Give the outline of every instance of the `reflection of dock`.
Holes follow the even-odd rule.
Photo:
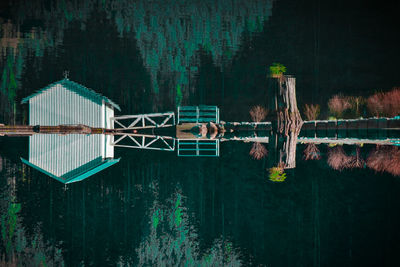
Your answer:
[[[315,137],[311,138],[307,137],[298,137],[297,143],[311,144],[309,143],[318,144],[332,144],[353,145],[365,144],[386,145],[400,145],[400,138],[382,139],[374,139],[352,138],[339,138],[319,137],[321,138]]]
[[[304,122],[297,142],[306,143],[313,143],[318,144],[322,143],[331,144],[346,144],[350,145],[357,144],[395,145],[400,144],[400,120],[393,118],[370,118],[366,119],[358,119],[326,120],[308,121]]]

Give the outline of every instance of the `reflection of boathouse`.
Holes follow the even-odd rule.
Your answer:
[[[114,148],[111,144],[113,135],[95,134],[90,135],[78,134],[59,135],[55,134],[36,134],[29,137],[29,160],[20,159],[26,164],[64,183],[80,181],[116,163],[120,159],[114,159]],[[44,88],[22,100],[22,103],[29,103],[29,124],[50,126],[83,124],[92,127],[113,128],[112,122],[110,118],[114,116],[114,109],[120,110],[119,106],[107,98],[79,84],[67,79],[63,79]]]

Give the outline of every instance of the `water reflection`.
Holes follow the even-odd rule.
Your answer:
[[[400,176],[400,151],[399,147],[378,146],[372,150],[367,158],[366,163],[368,167],[378,172],[387,172],[391,174],[396,176]]]
[[[88,179],[84,182],[72,184],[66,192],[59,184],[20,164],[15,164],[15,184],[19,186],[15,193],[22,207],[19,213],[30,239],[35,224],[41,221],[44,240],[56,246],[60,241],[64,261],[69,265],[113,265],[117,262],[136,264],[139,260],[138,251],[151,241],[153,219],[158,211],[164,215],[164,222],[159,222],[153,238],[161,240],[163,236],[171,236],[169,240],[176,240],[180,232],[168,232],[170,219],[164,214],[175,215],[177,195],[181,195],[182,213],[187,214],[189,229],[198,229],[198,240],[202,250],[196,255],[200,261],[215,240],[232,240],[233,247],[240,247],[246,265],[252,254],[259,262],[279,265],[286,249],[298,256],[288,259],[290,266],[295,265],[295,260],[301,256],[304,262],[312,263],[313,245],[305,245],[299,248],[296,239],[311,244],[318,233],[334,237],[324,230],[336,219],[336,225],[350,225],[351,229],[367,227],[373,222],[384,229],[385,222],[377,222],[372,219],[383,215],[388,204],[384,194],[397,181],[388,175],[372,177],[372,172],[366,169],[355,172],[344,170],[339,174],[335,171],[329,171],[326,167],[326,145],[318,146],[325,159],[318,162],[298,162],[296,172],[301,173],[292,180],[293,172],[288,170],[286,182],[277,186],[267,182],[265,174],[269,159],[254,161],[248,155],[249,143],[224,143],[224,151],[219,158],[178,159],[174,157],[165,157],[166,152],[140,151],[130,151],[123,156],[129,160],[119,162],[120,166],[97,174],[95,179]],[[349,244],[349,226],[335,235],[337,241],[328,244],[344,250],[357,249],[358,245],[365,241],[364,236],[353,235],[355,245]],[[8,159],[0,175],[13,176],[4,172],[11,166]],[[379,238],[377,232],[368,244],[373,246]],[[159,181],[159,191],[156,186],[149,186],[154,179]],[[363,158],[369,146],[365,145],[360,151]],[[347,260],[346,252],[340,252],[343,262]],[[328,253],[320,251],[324,257],[337,257]],[[345,146],[345,151],[349,156],[354,151]],[[387,234],[395,229],[395,224],[390,224]],[[354,177],[365,177],[361,185]],[[298,155],[302,152],[302,145],[298,144]],[[224,249],[224,242],[215,241]],[[373,203],[365,202],[366,198],[373,199]],[[373,210],[372,215],[364,210]],[[287,240],[293,241],[292,245],[287,244]],[[164,251],[160,240],[160,250]],[[177,182],[181,185],[177,191]],[[318,222],[321,228],[315,228]],[[371,191],[370,187],[378,188]]]
[[[333,144],[335,145],[329,145],[327,149],[327,163],[333,170],[342,171],[346,169],[358,169],[367,167],[377,172],[386,172],[396,176],[400,176],[399,168],[400,166],[400,150],[398,146],[380,145],[373,146],[353,145],[348,145],[346,146]],[[307,144],[303,152],[304,154],[304,160],[321,160],[322,156],[318,146],[314,144]],[[351,150],[351,153],[346,153],[346,150]]]
[[[194,220],[185,205],[186,198],[177,187],[172,195],[165,199],[159,197],[159,190],[156,182],[152,180],[150,185],[139,186],[131,192],[143,196],[147,195],[150,204],[145,210],[147,221],[144,225],[142,240],[138,246],[130,251],[125,251],[115,263],[121,266],[147,266],[151,265],[162,266],[180,265],[191,266],[241,266],[240,254],[234,244],[225,237],[215,239],[209,249],[205,249],[197,233],[196,227],[190,222]],[[8,192],[13,186],[1,184],[2,192],[0,200],[2,242],[0,246],[0,264],[6,266],[30,263],[34,266],[64,266],[64,260],[72,252],[64,251],[65,241],[57,243],[53,240],[47,240],[43,238],[42,225],[29,226],[29,231],[23,227],[21,213],[25,214],[29,211],[23,210],[21,203],[16,202],[15,196],[10,199]],[[83,229],[83,235],[79,234],[82,225],[71,218],[65,218],[67,224],[76,222],[76,228],[72,229],[68,227],[64,230],[70,229],[78,240],[75,242],[86,250],[86,238],[90,238],[91,232],[87,229]],[[79,216],[84,225],[91,220],[91,212],[86,213],[84,209],[74,214],[68,210],[67,214]],[[81,254],[74,254],[72,262],[86,266],[95,263],[90,260],[81,259]],[[117,193],[107,189],[105,198],[109,198]],[[136,203],[128,196],[123,198],[124,203]],[[125,242],[131,242],[116,232],[118,238]],[[62,212],[57,217],[64,217]],[[66,240],[67,243],[75,241]],[[128,212],[125,207],[124,213]],[[66,197],[70,199],[69,193]],[[59,214],[59,210],[54,211]],[[127,219],[125,214],[123,219]],[[85,197],[83,201],[85,206]]]
[[[144,239],[137,251],[140,266],[146,266],[150,265],[159,266],[241,266],[241,262],[237,251],[229,241],[222,239],[218,239],[214,241],[212,247],[203,253],[200,247],[199,238],[196,230],[194,226],[190,224],[188,212],[184,205],[184,198],[182,194],[177,192],[170,198],[164,204],[155,199],[149,213],[150,219],[148,226],[150,227],[149,236]]]
[[[302,157],[306,160],[318,160],[321,158],[321,154],[319,149],[318,148],[316,144],[307,144],[306,147],[303,152],[304,156]]]
[[[103,152],[106,136],[104,135],[95,135],[85,136],[81,134],[76,135],[71,134],[67,136],[47,135],[36,135],[29,137],[29,160],[21,159],[22,162],[40,171],[61,182],[66,183],[78,182],[118,162],[120,159],[107,158]],[[110,149],[114,150],[110,145]]]
[[[397,259],[395,251],[398,238],[398,179],[371,170],[396,172],[398,153],[395,148],[365,144],[366,138],[357,146],[340,146],[341,140],[313,132],[311,137],[306,134],[287,153],[285,149],[286,135],[263,135],[265,142],[245,143],[221,142],[220,158],[180,158],[156,151],[118,151],[125,159],[115,167],[96,173],[96,177],[70,186],[68,190],[17,161],[11,152],[15,148],[22,155],[27,149],[23,140],[9,144],[2,140],[0,150],[9,152],[3,158],[0,182],[8,181],[12,190],[6,193],[17,197],[10,203],[21,204],[21,210],[16,213],[29,241],[32,234],[41,233],[37,255],[48,253],[46,246],[60,249],[67,266],[113,265],[117,262],[135,265],[139,260],[136,254],[141,253],[142,262],[161,260],[146,250],[146,244],[153,244],[156,251],[167,252],[171,261],[179,261],[162,243],[164,235],[171,242],[178,242],[182,236],[174,222],[171,229],[169,219],[157,222],[157,231],[152,233],[154,218],[160,218],[159,214],[175,214],[178,193],[167,192],[179,182],[184,189],[179,195],[188,195],[180,213],[187,213],[187,228],[198,229],[198,240],[188,239],[181,251],[196,263],[207,262],[211,253],[219,262],[228,262],[226,253],[231,247],[225,236],[234,236],[233,246],[242,248],[246,266],[253,255],[255,263],[274,266],[319,265],[345,266],[351,264],[377,265]],[[188,1],[172,10],[167,1],[155,1],[143,6],[138,0],[133,7],[130,1],[34,1],[14,5],[11,21],[3,20],[1,69],[0,122],[26,124],[27,117],[15,107],[19,100],[50,81],[57,80],[64,69],[70,69],[75,79],[101,91],[125,105],[124,112],[136,114],[157,110],[168,110],[180,103],[198,103],[217,104],[224,97],[211,97],[230,89],[246,108],[264,101],[255,97],[265,81],[265,67],[269,60],[283,59],[303,77],[301,95],[304,99],[313,92],[304,80],[315,78],[314,92],[319,92],[318,81],[324,81],[323,92],[339,88],[362,88],[384,72],[393,77],[390,66],[383,71],[374,69],[373,75],[362,71],[362,79],[353,71],[355,66],[367,65],[361,49],[354,44],[341,50],[341,35],[347,42],[357,35],[357,25],[370,25],[351,21],[351,8],[341,10],[337,14],[347,13],[343,22],[353,26],[348,36],[341,26],[338,42],[329,53],[345,57],[326,58],[328,75],[309,75],[311,70],[319,73],[318,63],[325,47],[316,45],[316,50],[308,50],[307,44],[329,43],[330,38],[319,40],[319,30],[325,24],[317,25],[311,21],[333,17],[303,12],[314,9],[299,2],[280,5],[274,24],[275,30],[271,28],[255,42],[246,42],[249,33],[260,32],[270,13],[270,1],[198,1],[192,6],[202,12],[193,12]],[[59,153],[42,150],[38,155],[47,153],[52,160],[68,155],[72,141],[61,148],[56,146],[69,139],[65,136],[55,136],[54,140],[32,141],[33,150],[40,149],[39,145],[49,143]],[[159,200],[144,196],[149,181],[160,178]],[[248,112],[236,102],[227,102],[231,105],[223,111],[233,113],[231,119],[242,119]],[[340,172],[326,167],[332,150],[348,164],[338,165]],[[282,180],[284,169],[287,181],[278,185],[267,182],[271,168],[274,179]],[[199,247],[213,248],[206,252],[187,252],[185,248]],[[235,136],[238,140],[254,141],[261,138],[258,133],[249,137]],[[308,144],[304,159],[322,160],[303,162],[299,156],[303,151],[303,142]],[[88,148],[75,149],[75,153],[85,159]],[[46,168],[54,163],[41,159],[36,165]],[[289,165],[285,158],[290,158],[297,168],[290,170],[284,168]],[[248,44],[243,53],[237,54],[239,43]],[[8,214],[10,204],[4,204],[0,215]],[[235,68],[228,69],[231,61],[241,57]],[[326,136],[330,138],[331,146],[321,145]],[[339,69],[346,75],[334,75],[333,69]],[[374,114],[382,114],[380,106],[376,104]],[[333,9],[317,1],[322,10]],[[198,92],[195,99],[190,99],[191,91]],[[232,71],[232,77],[220,73]],[[198,217],[199,225],[190,221]],[[371,53],[375,58],[382,54]],[[160,94],[153,98],[151,92]],[[20,258],[30,262],[30,257]],[[90,144],[101,142],[88,140]],[[350,172],[350,166],[358,169]]]
[[[23,226],[23,218],[21,215],[22,205],[17,201],[16,188],[18,177],[24,176],[25,170],[20,171],[17,165],[5,159],[3,163],[7,174],[3,174],[8,180],[1,179],[0,186],[1,190],[0,197],[0,226],[1,230],[0,257],[0,266],[25,266],[29,265],[36,266],[64,266],[64,262],[60,243],[57,244],[51,243],[43,237],[42,226],[39,224],[33,225],[33,234]]]

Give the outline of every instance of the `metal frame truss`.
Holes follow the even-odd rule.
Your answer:
[[[150,128],[167,127],[175,125],[175,116],[174,112],[168,112],[164,113],[152,113],[148,114],[130,115],[120,116],[116,117],[112,117],[110,120],[119,126],[119,128],[115,127],[114,130],[122,130],[141,129]],[[156,118],[163,120],[159,123],[154,120]]]
[[[116,147],[138,148],[139,149],[161,150],[166,151],[175,151],[175,138],[167,136],[146,135],[136,134],[130,134],[122,134],[120,137],[114,136],[115,140],[110,144]],[[121,144],[119,143],[123,140],[129,140],[128,144]],[[163,142],[158,142],[156,141],[160,140]],[[155,146],[157,142],[159,146]]]

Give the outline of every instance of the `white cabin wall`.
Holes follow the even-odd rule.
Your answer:
[[[105,157],[108,158],[114,158],[114,146],[111,145],[114,139],[114,136],[112,135],[106,135],[105,140],[105,152],[106,150]],[[111,118],[114,117],[114,109],[112,108],[107,105],[104,106],[106,106],[105,111],[105,117],[106,127],[104,127],[108,129],[112,129],[114,128],[114,124]]]
[[[106,105],[104,99],[102,102],[101,114],[102,118],[101,128],[106,128],[106,115],[105,117],[106,111]],[[107,135],[102,134],[101,139],[101,145],[102,157],[103,159],[106,158],[106,149]]]
[[[102,105],[94,102],[86,98],[81,96],[74,92],[65,88],[62,85],[58,84],[51,88],[33,97],[29,100],[30,106],[30,125],[39,125],[54,126],[62,124],[82,124],[94,127],[102,127],[104,122],[103,118]]]
[[[106,128],[108,129],[112,129],[114,128],[114,124],[112,120],[111,119],[113,116],[114,118],[114,109],[110,107],[107,104],[106,106],[106,112],[105,116],[106,120]]]

